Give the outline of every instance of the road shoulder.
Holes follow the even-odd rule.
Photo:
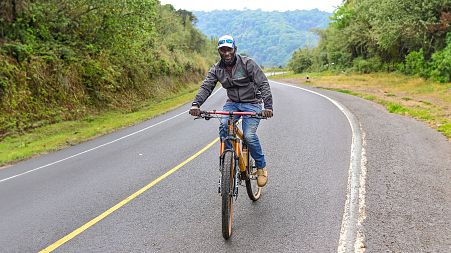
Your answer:
[[[451,240],[451,175],[451,143],[441,134],[423,123],[407,117],[389,113],[381,105],[352,96],[340,93],[304,87],[324,94],[338,101],[348,108],[358,119],[366,136],[367,177],[366,194],[366,219],[363,223],[366,249],[372,252],[445,252],[450,250]]]

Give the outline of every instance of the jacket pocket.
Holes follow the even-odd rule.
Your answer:
[[[240,78],[232,79],[233,85],[238,86],[244,86],[251,85],[252,83],[249,77],[244,77]]]
[[[241,102],[251,102],[255,101],[256,95],[256,86],[252,81],[245,86],[241,86],[237,87],[239,91],[238,90]]]

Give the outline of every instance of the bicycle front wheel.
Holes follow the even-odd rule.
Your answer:
[[[256,167],[254,166],[255,162],[251,156],[250,154],[249,154],[247,170],[248,177],[245,181],[247,193],[250,199],[254,201],[256,201],[260,198],[262,189],[257,184]]]
[[[222,207],[222,234],[225,239],[229,239],[232,233],[232,224],[233,202],[234,179],[235,161],[233,152],[229,151],[225,151],[223,158],[223,162],[221,168],[221,185]]]

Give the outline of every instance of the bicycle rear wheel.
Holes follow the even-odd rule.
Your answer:
[[[222,207],[222,234],[225,239],[229,239],[232,234],[232,224],[233,202],[233,198],[235,161],[234,157],[233,152],[229,151],[225,151],[223,158],[223,162],[221,168],[221,185]]]
[[[257,168],[254,166],[255,162],[249,153],[248,158],[248,162],[247,171],[248,177],[245,181],[247,193],[250,199],[254,201],[256,201],[260,198],[262,189],[257,184],[257,179],[256,172]]]

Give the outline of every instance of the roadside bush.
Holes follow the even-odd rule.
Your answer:
[[[380,71],[383,66],[383,65],[380,58],[378,57],[374,57],[367,59],[361,58],[363,57],[359,57],[353,60],[353,71],[355,71],[361,73],[365,73],[376,72]]]
[[[306,48],[298,50],[294,53],[292,59],[288,62],[288,67],[296,73],[301,73],[305,71],[311,67],[313,63],[312,58],[312,54],[311,49]]]
[[[334,51],[329,53],[328,52],[327,60],[328,62],[323,63],[323,69],[326,70],[330,68],[330,65],[333,65],[335,69],[340,70],[341,70],[352,67],[352,56],[350,53],[343,51]]]
[[[432,56],[430,64],[430,68],[431,70],[429,74],[430,78],[436,81],[442,82],[442,83],[451,81],[451,33],[450,35],[449,33],[447,42],[447,47],[440,51],[435,52]]]
[[[440,50],[431,55],[431,59],[428,61],[425,60],[423,49],[421,49],[418,51],[413,51],[409,53],[406,57],[404,64],[398,64],[396,68],[400,71],[405,74],[412,75],[418,75],[422,77],[429,78],[435,81],[442,82],[442,83],[451,81],[451,35],[448,35],[447,46],[442,50]]]
[[[404,65],[401,65],[401,69],[398,69],[405,74],[411,75],[415,75],[417,74],[421,76],[426,77],[428,76],[428,70],[427,63],[424,58],[424,54],[423,49],[418,50],[420,51],[413,51],[409,53],[406,57]]]
[[[8,43],[1,46],[2,51],[15,58],[18,63],[22,62],[30,58],[31,54],[32,54],[32,50],[31,46],[28,45],[24,45],[20,43]]]

